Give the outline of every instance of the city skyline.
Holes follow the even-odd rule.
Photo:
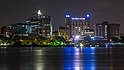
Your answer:
[[[25,19],[29,18],[33,13],[36,8],[41,9],[43,13],[50,15],[53,19],[53,24],[55,29],[53,30],[57,30],[59,26],[65,24],[64,21],[65,16],[66,14],[70,14],[74,17],[84,17],[86,13],[90,13],[91,15],[91,24],[98,23],[99,23],[105,20],[109,21],[113,23],[121,24],[121,30],[122,31],[119,31],[124,33],[123,28],[124,24],[123,23],[123,18],[124,16],[122,15],[124,10],[123,9],[123,3],[122,1],[118,1],[108,0],[110,1],[105,0],[101,0],[97,1],[98,0],[93,1],[87,0],[72,1],[70,0],[66,1],[64,0],[60,1],[54,0],[50,1],[46,0],[38,1],[40,0],[34,0],[36,1],[30,0],[30,1],[28,0],[24,1],[26,0],[16,1],[17,0],[9,1],[5,0],[5,1],[0,2],[0,7],[1,11],[0,16],[1,14],[0,21],[1,25],[6,25],[22,21],[22,22],[26,20]]]

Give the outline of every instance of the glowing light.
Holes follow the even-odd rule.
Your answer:
[[[66,15],[66,18],[69,18],[70,16],[71,15]]]
[[[76,39],[80,39],[78,38],[81,36],[77,35],[75,37]]]
[[[7,44],[6,43],[2,44],[6,46]]]
[[[87,13],[87,17],[90,17],[89,13],[88,15]]]
[[[91,47],[92,50],[96,49],[94,48],[96,47]]]
[[[77,70],[81,70],[81,68],[80,67],[76,67],[73,69]]]
[[[80,45],[82,48],[84,46],[81,42]]]
[[[91,39],[95,39],[95,37],[91,37]]]
[[[85,18],[72,18],[72,20],[85,20]]]
[[[41,11],[39,9],[38,11],[38,15],[41,15]]]
[[[112,39],[108,40],[111,42],[112,42]]]

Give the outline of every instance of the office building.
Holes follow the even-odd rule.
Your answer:
[[[119,36],[120,30],[120,25],[118,24],[110,23],[107,21],[102,22],[104,23],[99,23],[94,25],[94,30],[95,36],[100,36],[105,38],[108,39],[110,38]]]
[[[50,38],[52,35],[52,18],[50,16],[44,15],[39,11],[41,10],[37,10],[37,12],[36,10],[32,17],[26,20],[25,22],[21,23],[11,24],[9,27],[12,34],[17,34],[22,36],[33,35],[31,34],[38,35],[39,35]]]

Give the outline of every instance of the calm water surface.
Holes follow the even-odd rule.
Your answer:
[[[59,48],[41,47],[20,47],[22,48],[16,47],[10,47],[8,48],[0,48],[0,70],[124,70],[124,48],[89,48],[91,47],[83,48],[75,48],[73,47]]]

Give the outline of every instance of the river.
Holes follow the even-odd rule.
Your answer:
[[[124,48],[120,47],[114,48],[104,48],[86,47],[82,48],[72,47],[0,47],[0,70],[124,70]]]

